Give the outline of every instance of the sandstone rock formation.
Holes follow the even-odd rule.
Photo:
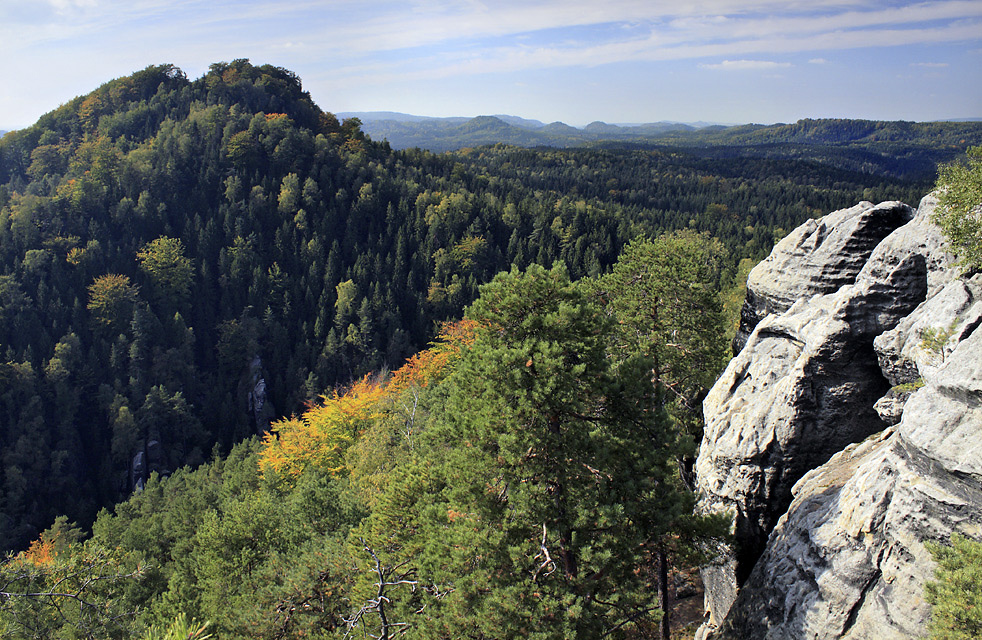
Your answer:
[[[877,337],[874,342],[884,374],[894,386],[913,383],[926,372],[932,372],[943,364],[953,348],[957,344],[982,323],[982,273],[966,280],[955,280],[948,283],[924,304],[900,322],[896,328]],[[936,344],[932,346],[924,337],[933,335]]]
[[[827,464],[807,474],[794,488],[794,502],[771,536],[766,549],[714,639],[864,638],[894,639],[923,637],[930,610],[923,597],[924,583],[933,578],[934,565],[924,541],[946,542],[953,531],[980,539],[982,533],[982,331],[975,330],[955,347],[943,366],[925,373],[925,386],[910,397],[899,425],[840,453]]]
[[[701,636],[720,626],[717,638],[795,638],[890,637],[863,633],[890,618],[899,637],[923,624],[923,608],[910,619],[891,610],[906,596],[910,580],[917,597],[932,569],[920,541],[944,537],[950,513],[923,496],[902,494],[901,487],[923,490],[946,505],[982,504],[982,494],[957,501],[942,494],[949,478],[915,479],[938,466],[927,433],[936,427],[912,422],[931,397],[934,410],[957,417],[972,411],[969,400],[954,408],[932,380],[950,367],[959,370],[948,390],[973,385],[967,363],[982,352],[970,338],[982,321],[982,280],[956,280],[939,231],[929,220],[936,201],[924,199],[915,217],[900,203],[862,204],[801,226],[752,272],[744,315],[745,329],[757,318],[743,349],[731,362],[705,401],[706,430],[696,468],[703,509],[734,513],[737,552],[730,562],[704,571],[710,619]],[[941,347],[926,350],[923,337],[939,330]],[[915,507],[935,515],[900,514]],[[913,446],[911,433],[919,433],[924,445]],[[898,527],[906,521],[922,523],[923,527]],[[975,415],[976,436],[982,436],[982,424]],[[905,222],[889,234],[883,227]],[[971,399],[971,392],[951,391]]]
[[[836,292],[842,285],[853,283],[873,250],[888,234],[911,219],[914,210],[900,202],[887,202],[876,206],[864,201],[853,207],[831,213],[818,220],[810,220],[797,228],[777,244],[769,257],[755,267],[748,278],[746,302],[742,310],[741,323],[735,342],[736,351],[741,350],[756,324],[768,315],[786,311],[798,300],[820,294]]]
[[[246,398],[246,407],[254,422],[256,435],[264,435],[269,429],[270,423],[276,414],[275,409],[269,398],[265,372],[262,361],[259,355],[255,355],[251,360],[244,380],[240,384],[240,389],[244,387],[244,391]]]

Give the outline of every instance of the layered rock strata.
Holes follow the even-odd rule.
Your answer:
[[[909,413],[932,392],[916,389],[953,359],[955,345],[969,338],[982,321],[981,281],[956,279],[938,229],[929,220],[936,201],[925,197],[915,217],[907,206],[889,202],[875,207],[865,203],[800,227],[750,276],[754,282],[768,282],[766,290],[749,294],[744,321],[771,308],[777,311],[758,320],[741,352],[733,359],[705,401],[706,430],[696,468],[703,509],[733,513],[738,552],[727,563],[704,570],[709,618],[701,636],[722,625],[721,637],[830,638],[861,632],[867,588],[883,559],[832,546],[843,554],[813,563],[805,553],[814,532],[827,531],[829,539],[843,535],[844,522],[826,523],[835,508],[855,515],[868,497],[863,480],[844,493],[847,481],[891,446],[895,435],[885,427],[898,424],[896,434],[911,431]],[[864,241],[846,241],[872,224],[861,219],[908,221],[892,232],[863,235]],[[833,291],[822,292],[821,275],[838,267],[856,275],[832,278]],[[940,327],[939,347],[926,350],[924,337]],[[873,519],[859,528],[867,538],[886,521]],[[862,565],[863,569],[844,569],[848,580],[825,567]],[[809,241],[824,226],[824,242]],[[836,581],[822,592],[822,575]],[[819,619],[828,622],[819,633],[811,631]],[[827,610],[811,606],[812,600],[830,603]],[[782,280],[775,266],[792,274]],[[899,453],[883,464],[899,464]],[[923,471],[920,457],[910,469]],[[882,478],[897,477],[891,474],[878,467]],[[843,614],[840,602],[852,602]]]
[[[748,277],[746,301],[741,311],[741,324],[734,342],[736,352],[742,349],[753,328],[767,315],[785,312],[799,299],[837,291],[841,286],[853,283],[874,249],[886,236],[911,219],[914,210],[901,202],[887,202],[877,205],[864,201],[853,207],[831,213],[818,220],[810,220],[798,227],[779,242],[768,257],[754,268]]]
[[[840,453],[823,466],[807,474],[794,488],[794,502],[771,536],[766,549],[718,632],[713,639],[875,638],[887,640],[923,637],[931,609],[923,597],[925,583],[933,578],[934,563],[923,542],[947,542],[953,532],[982,539],[982,337],[977,326],[953,347],[944,364],[924,371],[925,386],[912,394],[899,425]]]

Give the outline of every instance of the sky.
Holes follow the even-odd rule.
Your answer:
[[[982,0],[928,0],[923,2],[846,0],[297,0],[288,3],[245,0],[0,0],[0,130],[29,126],[42,115],[110,80],[156,64],[177,64],[192,80],[204,74],[211,63],[241,58],[287,68],[297,74],[319,107],[331,112],[392,111],[430,116],[512,115],[579,126],[598,120],[610,123],[678,122],[771,123],[825,117],[923,121],[982,117]]]

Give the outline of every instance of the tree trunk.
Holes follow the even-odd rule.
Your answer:
[[[577,556],[573,547],[572,530],[569,520],[565,491],[565,471],[561,471],[553,486],[560,551],[559,555],[562,560],[565,577],[575,584],[578,572]],[[554,415],[549,418],[550,431],[558,436],[561,443],[562,439],[561,425],[559,416]],[[562,457],[562,447],[559,452]]]
[[[660,549],[658,552],[658,579],[660,599],[660,604],[663,614],[660,624],[662,640],[670,640],[670,616],[672,599],[669,589],[667,552]]]

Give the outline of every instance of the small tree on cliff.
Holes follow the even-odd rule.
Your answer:
[[[954,533],[951,539],[951,546],[928,544],[929,549],[938,565],[936,572],[936,581],[926,584],[926,598],[932,605],[932,614],[929,626],[931,640],[966,640],[982,638],[982,543]]]
[[[941,166],[936,187],[940,204],[933,219],[942,229],[950,242],[955,252],[960,258],[962,266],[968,271],[982,269],[982,145],[968,149],[968,164],[953,163]]]

